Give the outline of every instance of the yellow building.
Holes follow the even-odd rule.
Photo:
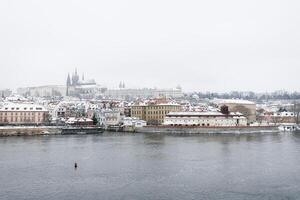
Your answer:
[[[131,107],[131,115],[132,117],[136,117],[140,119],[144,120],[150,125],[158,125],[163,123],[164,121],[165,116],[170,112],[172,112],[181,111],[181,107],[179,104],[171,103],[148,103],[150,104],[140,105],[135,105]]]

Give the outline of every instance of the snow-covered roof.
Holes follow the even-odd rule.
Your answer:
[[[7,101],[25,101],[28,100],[24,97],[20,95],[14,94],[13,95],[5,98]]]
[[[3,107],[0,108],[0,111],[25,111],[23,112],[28,111],[47,111],[47,109],[43,106],[35,104],[24,104],[26,103],[21,104],[11,103],[6,103],[8,104],[4,104]]]
[[[134,104],[131,106],[171,106],[169,105],[174,106],[180,106],[178,103],[172,102],[159,103],[149,102],[139,102],[138,104]]]
[[[65,122],[68,124],[74,124],[76,122],[90,122],[94,121],[88,118],[78,118],[72,117],[70,118]]]
[[[208,111],[210,112],[171,112],[166,115],[169,116],[228,116],[220,112],[214,112]],[[243,116],[243,114],[238,112],[232,112],[228,115],[231,116]]]

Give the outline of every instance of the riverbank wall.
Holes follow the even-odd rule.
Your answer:
[[[111,131],[115,132],[142,133],[150,133],[171,134],[181,134],[185,135],[194,134],[240,134],[263,133],[278,133],[280,132],[277,126],[258,126],[236,127],[185,127],[163,126],[144,126],[146,127],[134,128],[131,127],[118,130],[105,130],[111,133]],[[23,136],[44,135],[61,135],[63,127],[55,126],[4,126],[0,128],[0,136]]]
[[[62,130],[62,128],[61,127],[51,126],[52,127],[44,126],[4,126],[2,127],[0,127],[0,136],[24,136],[43,135],[57,135],[61,134]]]
[[[140,133],[151,133],[172,134],[242,134],[261,133],[279,133],[279,130],[277,126],[256,126],[234,127],[184,127],[164,126],[144,126],[146,127],[138,128],[134,131]]]

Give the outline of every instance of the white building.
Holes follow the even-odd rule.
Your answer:
[[[106,97],[115,99],[119,99],[138,98],[150,98],[165,97],[170,98],[168,97],[174,98],[178,98],[183,97],[183,93],[180,87],[177,88],[172,89],[156,89],[151,88],[133,89],[122,88],[114,89],[109,89],[106,91],[105,91],[103,95]]]
[[[124,126],[137,127],[139,127],[137,128],[143,127],[147,125],[146,121],[138,119],[139,118],[131,117],[124,117],[122,121]]]
[[[220,112],[171,112],[165,116],[164,125],[179,126],[211,126],[216,127],[216,126],[220,127],[227,126],[246,126],[247,124],[247,119],[240,113],[231,113],[227,115]]]
[[[107,110],[102,110],[95,113],[98,120],[99,125],[108,126],[116,126],[121,124],[121,114],[118,110],[106,109]]]
[[[23,88],[19,88],[17,89],[17,93],[20,95],[26,96],[37,97],[43,97],[60,96],[65,96],[66,92],[66,86],[58,85],[48,85],[46,86],[28,87]]]

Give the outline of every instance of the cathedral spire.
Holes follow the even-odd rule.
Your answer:
[[[71,85],[71,81],[69,73],[68,74],[67,81],[66,86],[67,84],[66,91],[66,96],[69,96],[69,88]]]
[[[68,72],[67,81],[67,86],[70,86],[71,85],[71,81],[69,73]]]
[[[80,76],[79,78],[77,71],[77,68],[75,68],[75,74],[72,75],[72,85],[76,86],[76,84],[77,86],[80,80]]]

